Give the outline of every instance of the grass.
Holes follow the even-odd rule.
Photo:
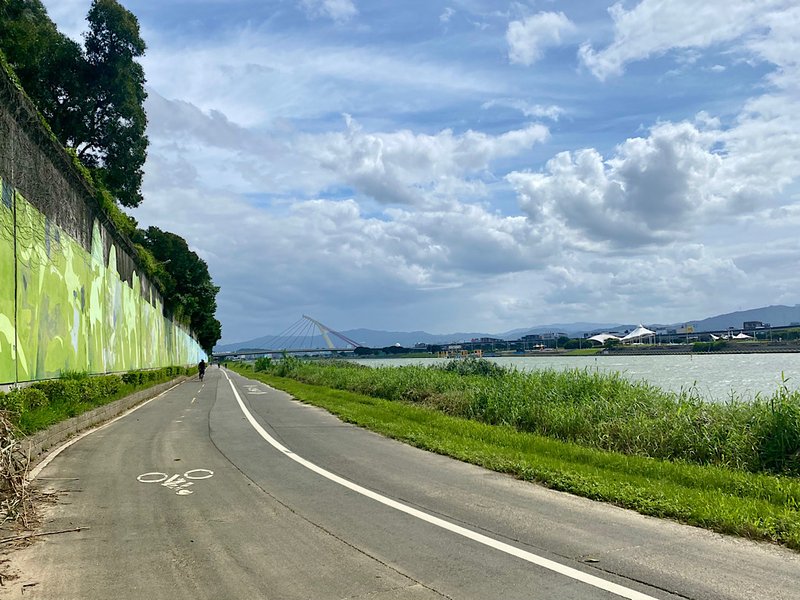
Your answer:
[[[29,435],[45,429],[54,424],[117,400],[135,392],[174,379],[177,375],[193,373],[197,368],[167,367],[160,369],[145,371],[135,371],[119,375],[90,376],[83,372],[70,371],[62,373],[60,379],[41,381],[7,394],[0,394],[0,409],[8,410],[12,424],[24,435]]]
[[[773,474],[800,475],[800,393],[791,392],[784,386],[771,397],[748,402],[732,399],[724,404],[704,403],[690,387],[679,394],[663,391],[644,382],[630,382],[618,373],[606,374],[591,369],[566,371],[546,370],[523,372],[501,367],[491,361],[470,359],[452,361],[442,366],[414,366],[373,368],[339,361],[305,361],[289,357],[272,365],[267,372],[309,383],[396,401],[411,402],[434,408],[448,414],[496,425],[507,425],[521,431],[595,448],[654,458]]]
[[[300,400],[323,407],[344,420],[416,446],[530,481],[537,481],[549,487],[632,509],[644,514],[670,518],[719,532],[781,543],[800,550],[800,482],[797,478],[763,473],[755,473],[713,464],[691,464],[686,461],[672,461],[610,451],[519,429],[507,423],[489,423],[446,413],[439,402],[435,406],[407,397],[403,402],[375,396],[387,392],[384,376],[373,382],[373,393],[368,395],[277,376],[280,362],[267,373],[255,373],[245,370],[244,374],[285,390]],[[474,376],[445,372],[449,376],[460,377],[475,385]],[[403,375],[412,378],[424,376],[414,370]],[[349,375],[358,369],[342,369]],[[396,371],[392,368],[372,371]]]
[[[604,348],[596,347],[595,348],[575,349],[567,352],[566,355],[571,356],[591,356],[599,354]]]

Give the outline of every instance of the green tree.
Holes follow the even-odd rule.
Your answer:
[[[150,251],[156,259],[162,263],[165,273],[161,278],[164,285],[165,309],[177,317],[187,320],[202,347],[209,353],[215,344],[221,337],[221,325],[215,317],[216,307],[216,298],[219,288],[213,284],[207,265],[196,253],[190,250],[186,241],[178,235],[151,226],[146,230],[138,230],[135,237],[137,242]]]
[[[141,186],[148,141],[145,134],[147,121],[143,105],[146,97],[144,71],[136,59],[144,54],[146,47],[139,34],[138,19],[115,0],[94,0],[87,16],[89,30],[85,35],[85,49],[59,32],[39,0],[0,0],[0,46],[17,74],[26,92],[46,119],[60,142],[75,151],[82,163],[91,169],[96,179],[124,206],[135,207],[142,201]]]
[[[65,145],[70,133],[81,128],[81,100],[84,96],[85,62],[80,45],[60,33],[48,16],[40,0],[0,0],[0,47],[20,80],[27,94],[35,103],[57,137]]]
[[[145,132],[147,121],[143,105],[146,98],[144,70],[135,59],[143,56],[146,46],[139,34],[138,19],[115,0],[94,0],[87,16],[89,30],[85,36],[85,51],[88,79],[85,83],[86,95],[83,106],[83,128],[67,143],[73,147],[84,164],[94,168],[96,174],[122,205],[130,207],[138,206],[142,200],[141,185],[148,142]]]

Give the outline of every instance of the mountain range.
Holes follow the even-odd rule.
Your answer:
[[[445,334],[433,334],[423,331],[404,332],[363,329],[346,330],[341,333],[365,346],[374,347],[384,347],[394,345],[412,347],[417,343],[432,344],[443,344],[464,341],[476,338],[489,337],[509,340],[518,339],[525,335],[555,332],[562,332],[571,337],[579,337],[586,333],[595,333],[611,330],[619,331],[630,330],[636,327],[639,323],[606,323],[574,322],[572,323],[556,323],[516,329],[500,333],[472,332],[460,332]],[[697,320],[691,320],[675,324],[644,323],[652,329],[656,329],[687,325],[692,325],[696,331],[721,331],[730,328],[741,329],[744,321],[760,321],[776,326],[788,325],[800,322],[800,304],[793,306],[777,305],[738,311]],[[305,338],[301,341],[273,335],[267,335],[242,342],[218,345],[214,352],[229,352],[246,349],[297,347],[320,348],[326,346],[324,339],[319,335]]]

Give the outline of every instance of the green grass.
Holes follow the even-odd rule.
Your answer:
[[[604,348],[596,347],[594,348],[574,349],[566,353],[566,355],[571,356],[591,356],[599,354]]]
[[[304,382],[396,401],[410,402],[433,408],[450,415],[468,418],[494,425],[508,425],[518,430],[590,447],[646,457],[774,474],[800,475],[800,394],[781,387],[772,397],[759,397],[752,401],[740,401],[734,398],[723,404],[704,403],[691,387],[678,394],[664,391],[644,382],[630,382],[618,373],[605,374],[591,369],[566,371],[544,370],[525,372],[504,368],[488,360],[456,360],[440,365],[372,368],[340,361],[308,361],[289,357],[272,365],[266,372]]]
[[[42,381],[6,394],[0,394],[0,408],[8,411],[13,425],[25,436],[45,429],[52,425],[114,401],[140,390],[171,380],[177,376],[196,372],[196,368],[167,367],[161,369],[142,371],[134,371],[120,375],[89,376],[84,372],[67,371],[63,373],[60,379]]]
[[[284,390],[299,400],[322,407],[344,420],[418,447],[574,494],[611,503],[649,515],[670,518],[719,532],[781,543],[800,550],[800,482],[795,478],[750,473],[716,466],[705,466],[660,460],[600,450],[516,430],[510,426],[492,425],[445,414],[436,409],[406,402],[397,402],[356,393],[303,383],[290,379],[242,369],[243,374]]]

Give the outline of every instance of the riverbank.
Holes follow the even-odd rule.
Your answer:
[[[737,430],[734,417],[745,415],[740,405],[724,422],[714,408],[691,400],[676,406],[683,411],[677,415],[655,410],[667,397],[611,377],[599,394],[586,394],[588,381],[571,371],[556,378],[557,386],[571,391],[559,400],[553,386],[540,380],[537,386],[541,391],[527,411],[509,391],[490,402],[486,394],[472,397],[485,399],[473,406],[459,391],[474,389],[493,377],[490,366],[485,374],[445,372],[445,378],[425,377],[436,369],[416,368],[371,369],[335,366],[323,367],[290,360],[263,373],[243,372],[286,391],[299,399],[327,409],[345,420],[420,447],[572,493],[621,505],[652,516],[667,517],[726,533],[779,542],[800,550],[800,481],[794,476],[749,471],[745,459],[732,460],[733,445],[750,443],[756,430],[765,432],[757,422]],[[762,438],[762,450],[774,453],[780,436],[797,427],[797,398],[778,398],[776,430]],[[759,456],[757,468],[792,473],[792,449],[785,447],[783,458]],[[649,457],[646,448],[663,437],[660,453],[674,447],[683,449],[671,460]],[[521,431],[519,419],[527,414],[538,431]],[[612,436],[626,448],[614,451],[600,447]],[[681,439],[695,428],[705,439]],[[569,431],[589,433],[589,440],[580,435],[564,436]],[[640,434],[654,429],[647,440],[642,440]],[[646,394],[652,392],[660,401],[647,400]],[[339,387],[361,388],[360,392]],[[599,409],[603,419],[594,418]],[[575,426],[587,422],[589,428]]]

